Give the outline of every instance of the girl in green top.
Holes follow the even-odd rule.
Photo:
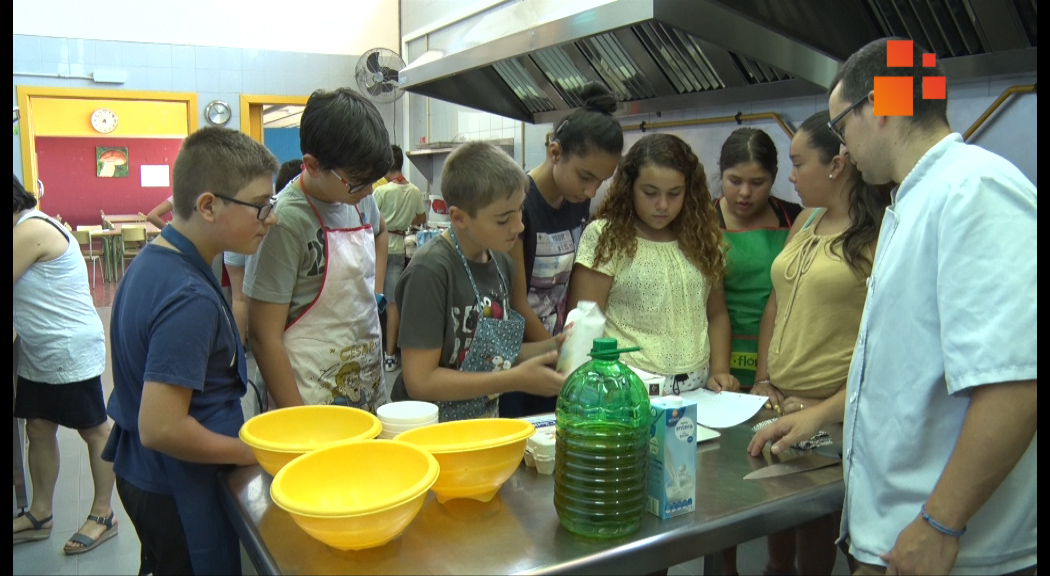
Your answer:
[[[770,192],[777,173],[778,159],[776,147],[767,132],[753,128],[739,128],[729,136],[722,147],[719,163],[723,193],[714,203],[727,247],[726,258],[725,293],[732,331],[731,373],[739,380],[742,388],[749,389],[755,381],[759,330],[762,315],[772,287],[769,272],[772,263],[783,247],[792,223],[801,210],[801,206],[772,197]]]

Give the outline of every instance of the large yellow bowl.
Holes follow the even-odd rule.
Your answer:
[[[424,450],[413,445],[386,440],[361,440],[341,443],[314,451],[295,459],[277,473],[271,485],[271,497],[278,506],[290,513],[296,523],[311,536],[330,546],[344,550],[356,550],[383,545],[402,533],[419,511],[429,489],[439,476],[439,465],[436,459]]]
[[[395,441],[413,444],[430,452],[439,462],[441,470],[437,481],[432,488],[441,503],[456,498],[470,498],[485,502],[489,501],[517,468],[523,457],[527,439],[536,431],[532,424],[522,420],[494,418],[457,421],[425,426],[404,432],[394,437]]]
[[[338,442],[375,438],[382,431],[382,425],[376,416],[366,411],[352,407],[329,405],[313,405],[284,408],[265,412],[250,419],[240,428],[239,437],[251,447],[260,465],[272,475],[276,475],[281,468],[300,455]]]

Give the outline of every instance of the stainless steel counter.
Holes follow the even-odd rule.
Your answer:
[[[844,493],[841,465],[772,479],[744,481],[742,476],[771,462],[768,456],[754,459],[746,453],[753,423],[772,416],[764,411],[746,424],[722,431],[722,437],[698,445],[697,511],[662,521],[647,512],[639,533],[613,541],[578,537],[561,528],[553,504],[553,478],[522,465],[489,504],[457,499],[441,506],[430,493],[418,515],[401,536],[383,547],[349,553],[330,548],[305,534],[285,512],[272,503],[269,493],[271,477],[258,466],[235,469],[226,475],[223,505],[232,519],[246,551],[260,574],[376,574],[647,573],[706,555],[705,574],[719,567],[721,550],[841,509]]]

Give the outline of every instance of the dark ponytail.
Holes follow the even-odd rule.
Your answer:
[[[845,165],[849,180],[848,207],[851,222],[848,228],[831,243],[832,251],[839,250],[852,271],[859,276],[870,276],[872,261],[864,254],[864,250],[877,240],[885,209],[890,203],[890,193],[892,185],[870,185],[865,183],[852,163],[847,161]],[[818,152],[821,163],[828,164],[839,152],[841,143],[828,127],[829,112],[825,110],[814,114],[801,124],[799,131],[805,133],[809,141],[809,146]]]
[[[19,179],[13,175],[13,214],[36,207],[37,203],[37,199],[26,191]]]
[[[620,124],[612,115],[617,110],[618,100],[602,83],[592,82],[585,85],[580,95],[584,105],[572,112],[555,125],[555,129],[551,136],[551,141],[558,141],[565,156],[575,155],[584,156],[593,149],[620,156],[623,150],[623,133]]]

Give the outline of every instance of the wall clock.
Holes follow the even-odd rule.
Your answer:
[[[215,100],[207,104],[205,111],[205,115],[207,119],[211,124],[219,126],[225,125],[230,119],[232,114],[231,108],[226,102],[219,100]]]
[[[118,115],[113,111],[106,108],[100,108],[93,112],[90,119],[91,125],[98,133],[109,134],[117,128],[118,122]]]

